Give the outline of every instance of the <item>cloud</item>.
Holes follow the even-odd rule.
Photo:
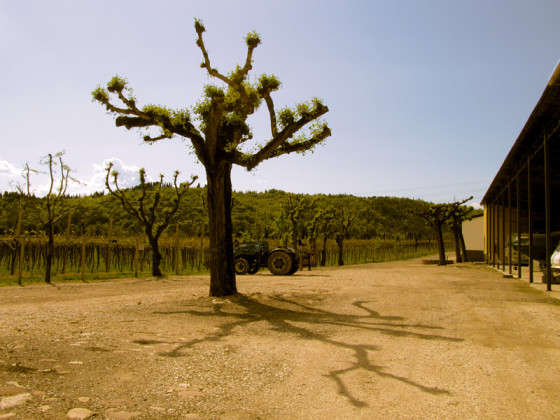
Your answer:
[[[19,177],[21,174],[21,169],[18,169],[13,165],[9,162],[5,160],[0,160],[0,176],[3,176],[11,178],[15,177]]]
[[[21,179],[22,170],[17,168],[11,163],[5,160],[0,160],[0,191],[16,191],[16,186],[22,183],[22,177]]]
[[[113,163],[113,170],[118,171],[119,175],[118,178],[119,188],[128,188],[139,184],[139,167],[134,165],[126,165],[120,158],[107,158],[100,164],[92,164],[93,173],[88,179],[79,179],[80,184],[75,183],[69,186],[69,194],[85,195],[106,190],[105,189],[106,169],[109,163]],[[150,177],[146,175],[147,181],[153,181]]]

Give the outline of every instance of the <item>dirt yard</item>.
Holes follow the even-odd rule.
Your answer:
[[[485,265],[463,264],[440,267],[413,261],[302,271],[291,277],[274,277],[267,272],[237,278],[240,296],[227,299],[207,298],[209,278],[205,276],[142,280],[131,279],[112,282],[0,288],[0,418],[27,419],[381,419],[560,419],[560,302],[518,279],[508,279]]]

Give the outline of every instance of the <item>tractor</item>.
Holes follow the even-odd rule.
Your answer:
[[[243,242],[236,245],[234,249],[234,267],[235,273],[240,275],[257,273],[260,267],[267,267],[273,275],[292,275],[298,270],[300,261],[299,255],[295,249],[287,248],[277,248],[269,250],[268,242],[263,241],[257,242]]]

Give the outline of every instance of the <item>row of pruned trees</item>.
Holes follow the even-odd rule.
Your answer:
[[[118,183],[119,172],[114,170],[111,162],[106,169],[105,185],[110,194],[118,200],[125,212],[140,225],[150,245],[152,253],[152,276],[161,277],[160,263],[162,258],[159,248],[159,240],[162,234],[176,218],[183,197],[196,180],[197,176],[192,176],[191,181],[178,183],[179,171],[175,172],[173,178],[173,189],[174,195],[171,201],[162,194],[164,183],[164,177],[160,174],[159,181],[148,183],[146,179],[146,173],[144,169],[139,169],[139,194],[132,194],[131,190],[122,190]],[[25,185],[17,187],[23,202],[34,214],[40,225],[40,230],[47,236],[44,279],[46,283],[51,284],[51,271],[55,246],[55,225],[63,218],[72,214],[82,202],[76,200],[70,201],[67,193],[69,182],[79,182],[70,176],[71,170],[63,159],[64,152],[60,152],[54,155],[50,154],[41,160],[41,164],[45,166],[49,181],[48,190],[44,197],[37,197],[32,187],[32,175],[42,172],[26,164],[24,170]],[[22,213],[21,205],[16,230],[16,240],[21,250],[21,223]]]
[[[445,247],[443,237],[443,230],[446,225],[450,226],[454,236],[456,259],[457,262],[468,262],[464,238],[462,232],[462,223],[473,218],[478,213],[471,207],[463,205],[474,198],[472,196],[464,200],[448,203],[433,204],[427,207],[422,211],[416,214],[425,219],[435,232],[438,246],[439,261],[439,265],[446,265],[447,262],[445,252]]]

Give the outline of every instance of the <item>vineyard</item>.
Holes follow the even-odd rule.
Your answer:
[[[146,277],[151,275],[151,251],[143,236],[119,238],[91,237],[87,236],[77,237],[57,237],[52,269],[55,281],[66,280],[91,280],[121,277]],[[22,237],[19,241],[13,236],[0,236],[0,285],[41,281],[44,272],[47,243],[46,238],[32,236]],[[350,239],[344,242],[344,264],[355,264],[408,259],[436,253],[438,245],[433,241],[395,240],[383,240],[379,239],[365,240]],[[160,251],[163,257],[161,268],[165,275],[186,275],[207,272],[208,238],[182,237],[171,235],[160,240]],[[327,266],[338,265],[338,249],[333,239],[329,240],[326,247],[325,262]],[[319,261],[322,250],[319,246],[312,261]],[[278,240],[272,239],[268,241],[272,248],[280,245]],[[300,252],[309,253],[309,248],[302,247]]]

